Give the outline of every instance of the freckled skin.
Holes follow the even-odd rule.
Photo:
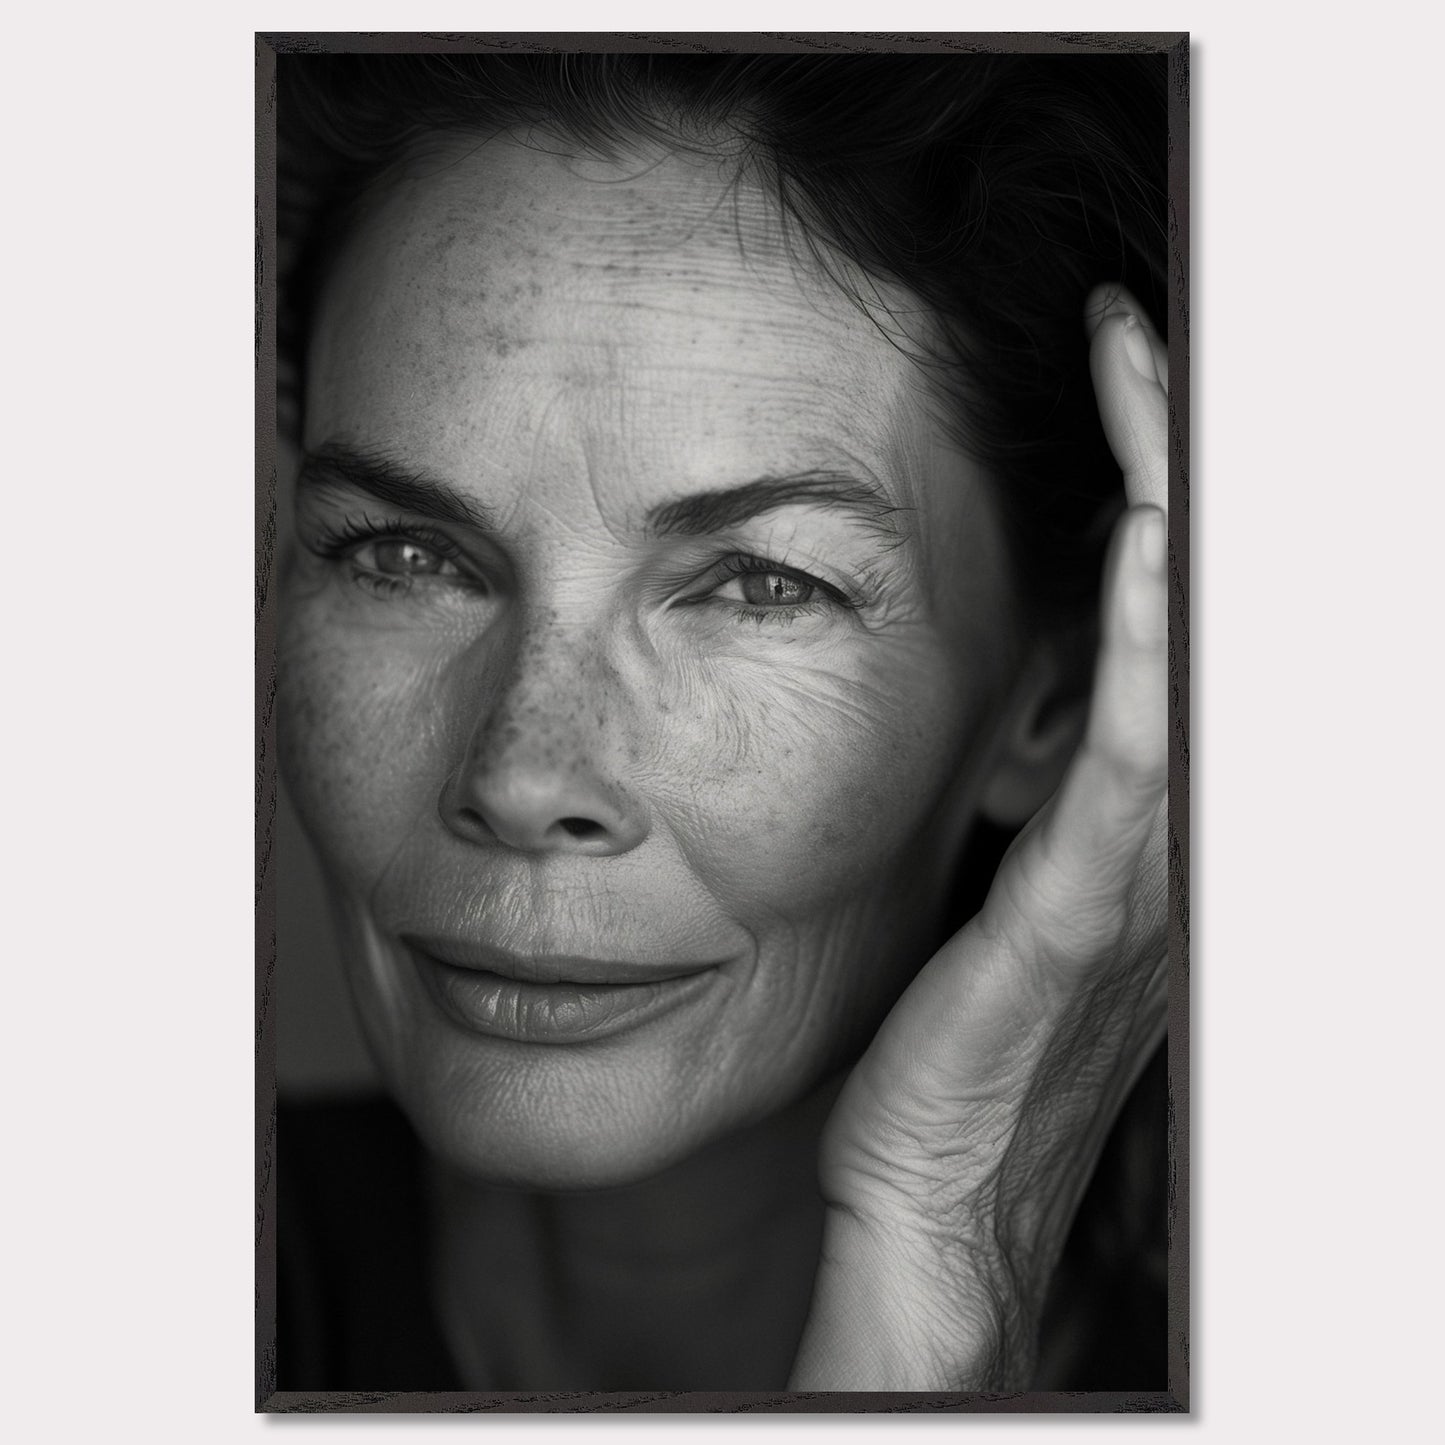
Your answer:
[[[330,878],[362,1020],[391,1085],[428,1143],[468,1173],[507,1182],[562,1188],[637,1180],[795,1100],[856,1053],[935,942],[940,895],[987,778],[1021,651],[1000,533],[978,470],[943,444],[918,373],[825,278],[791,256],[766,196],[696,159],[582,164],[499,140],[391,184],[348,247],[321,301],[308,372],[307,442],[383,448],[491,509],[486,588],[426,577],[399,596],[367,591],[348,562],[299,552],[288,578],[281,652],[284,767]],[[396,939],[410,930],[482,939],[518,950],[629,958],[683,951],[721,964],[699,1001],[618,1037],[562,1047],[470,1036],[431,1004]],[[867,474],[896,500],[900,542],[886,550],[859,524],[799,503],[705,539],[648,536],[639,519],[657,504],[771,474],[817,467]],[[821,602],[787,621],[739,616],[735,601],[678,605],[718,559],[743,550],[863,592],[857,611]],[[590,853],[558,841],[532,850],[459,830],[443,803],[469,785],[481,797],[617,824],[627,845]],[[383,511],[360,496],[327,514]]]

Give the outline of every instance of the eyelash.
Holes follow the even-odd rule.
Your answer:
[[[326,527],[307,543],[312,553],[326,560],[352,559],[352,578],[380,597],[393,598],[409,593],[417,577],[382,574],[356,563],[352,554],[364,544],[390,540],[407,541],[425,548],[446,562],[461,559],[463,552],[447,534],[428,526],[395,519],[376,520],[365,514]],[[735,619],[760,625],[789,625],[801,617],[817,615],[834,608],[852,612],[861,605],[836,588],[813,575],[754,554],[733,553],[716,562],[709,575],[714,587],[707,593],[689,599],[689,605],[719,601],[711,593],[736,577],[772,574],[788,577],[822,595],[819,600],[767,607],[727,602]]]

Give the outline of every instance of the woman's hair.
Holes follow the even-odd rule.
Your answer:
[[[770,187],[791,233],[876,320],[878,299],[861,296],[844,271],[907,287],[930,314],[927,328],[886,318],[887,335],[913,355],[935,388],[954,439],[991,474],[1024,598],[1044,621],[1091,613],[1108,531],[1122,503],[1119,475],[1097,420],[1082,313],[1085,295],[1097,283],[1119,281],[1133,290],[1161,330],[1165,324],[1165,56],[498,55],[283,55],[279,66],[280,216],[283,250],[281,369],[299,388],[312,303],[363,198],[382,173],[438,133],[533,132],[533,143],[555,147],[556,137],[612,156],[642,142],[736,157],[739,170]]]

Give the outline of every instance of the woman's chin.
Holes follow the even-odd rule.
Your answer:
[[[696,1136],[685,1137],[677,1130],[620,1125],[612,1129],[569,1127],[568,1121],[502,1116],[483,1106],[467,1111],[409,1107],[401,1101],[425,1147],[442,1165],[470,1182],[487,1186],[554,1193],[626,1188],[656,1177],[687,1158],[696,1149]]]

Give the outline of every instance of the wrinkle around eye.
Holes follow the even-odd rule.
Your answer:
[[[873,735],[890,726],[896,703],[882,690],[819,668],[797,670],[778,680],[770,692],[793,705],[795,714],[810,733],[825,734],[830,739],[837,739],[838,729],[857,730]]]

